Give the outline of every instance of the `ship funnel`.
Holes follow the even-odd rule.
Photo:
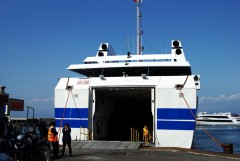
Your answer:
[[[98,57],[100,57],[104,56],[104,53],[100,51],[98,53]]]
[[[199,90],[200,88],[200,75],[196,75],[193,77],[196,87],[196,89]]]
[[[172,45],[172,47],[177,48],[182,48],[182,47],[179,41],[175,40],[173,40]]]
[[[102,45],[101,43],[101,49],[105,51],[107,51],[108,47],[108,45],[103,43]]]
[[[178,40],[172,40],[172,52],[170,53],[174,54],[176,59],[174,60],[178,62],[181,61],[186,61],[183,50],[181,42]]]
[[[109,56],[116,55],[114,50],[110,44],[108,43],[104,43],[100,44],[96,57],[97,56],[98,57]]]

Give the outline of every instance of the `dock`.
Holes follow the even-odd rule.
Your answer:
[[[112,142],[99,141],[95,142],[95,141],[90,142],[76,141],[72,141],[72,148],[73,152],[72,157],[68,157],[68,149],[66,147],[65,156],[59,158],[56,160],[63,161],[77,161],[81,160],[88,161],[100,160],[111,161],[132,161],[130,160],[137,161],[157,161],[155,160],[162,161],[208,161],[233,161],[240,160],[240,154],[229,154],[217,152],[209,152],[193,149],[171,148],[167,148],[143,147],[139,146],[139,147],[135,146],[135,148],[129,148],[132,147],[131,142],[116,142],[110,143]],[[127,148],[118,148],[121,144],[126,146],[121,146]],[[61,147],[59,153],[61,153]],[[128,143],[128,146],[125,145]]]

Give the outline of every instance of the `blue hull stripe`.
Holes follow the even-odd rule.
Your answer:
[[[63,116],[62,127],[63,127],[65,123],[69,123],[72,129],[73,128],[80,128],[81,126],[85,128],[88,128],[88,108],[55,108],[55,112],[56,124],[57,127],[60,127],[60,124]],[[64,111],[65,109],[65,113]],[[63,115],[64,113],[64,117]]]
[[[167,130],[194,130],[195,128],[195,121],[157,121],[157,129],[160,130],[160,129]]]
[[[80,128],[81,127],[88,128],[88,120],[65,120],[63,119],[62,123],[62,127],[63,127],[65,123],[69,123],[70,127],[73,128]],[[56,127],[60,127],[61,119],[56,119]]]
[[[88,118],[88,108],[55,108],[55,118],[62,118],[62,117],[64,113],[64,118]],[[64,112],[65,109],[65,114]]]
[[[178,120],[195,120],[195,119],[191,113],[189,109],[185,109],[173,108],[158,108],[157,111],[157,119],[169,119],[173,120],[171,119]],[[196,117],[196,109],[191,109],[191,110]]]
[[[195,119],[191,112],[196,116],[196,109],[190,109],[192,110],[190,111],[189,109],[170,108],[169,108],[158,108],[157,111],[157,128],[158,130],[162,129],[167,130],[194,130],[195,128]]]

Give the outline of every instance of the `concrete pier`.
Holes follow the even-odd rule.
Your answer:
[[[87,146],[93,148],[81,148],[84,144],[80,141],[73,141],[72,143],[73,153],[72,157],[68,157],[68,149],[66,147],[65,156],[59,158],[56,160],[63,161],[77,161],[81,160],[88,161],[100,160],[109,161],[132,161],[130,160],[137,161],[175,161],[218,161],[233,161],[240,160],[240,154],[231,154],[211,152],[207,152],[194,149],[167,148],[141,147],[137,149],[132,149],[124,148],[120,149],[116,148],[109,148],[109,149],[101,147],[99,142],[94,143],[93,141],[91,147],[89,142]],[[103,142],[104,145],[108,144],[105,142]],[[130,148],[133,145],[129,144]],[[61,153],[61,147],[60,150]]]

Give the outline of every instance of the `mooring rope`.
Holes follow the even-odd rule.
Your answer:
[[[61,131],[63,119],[66,111],[66,108],[68,101],[71,90],[70,88],[68,94],[67,99],[65,105],[63,114],[62,115],[61,121],[60,122],[58,132],[58,137],[59,139],[61,135]]]
[[[83,126],[83,123],[80,116],[80,113],[79,113],[77,105],[73,95],[72,90],[71,93],[74,103],[76,109],[78,114],[78,117],[80,118],[80,122]]]
[[[69,87],[68,85],[69,81],[69,77],[67,83],[66,88],[68,90],[69,90],[67,98],[64,109],[61,120],[59,125],[58,134],[58,138],[60,138],[61,134],[62,124],[64,116],[66,112],[66,106],[67,106],[70,94],[70,92],[73,99],[75,106],[75,107],[77,110],[78,115],[80,119],[81,124],[83,125],[83,123],[81,119],[80,114],[77,107],[76,102],[73,95],[72,91],[72,87]]]
[[[205,127],[201,125],[201,124],[197,119],[197,118],[191,109],[183,93],[181,89],[180,88],[180,93],[184,100],[186,104],[192,115],[195,119],[198,125],[199,123],[200,126],[204,131],[210,138],[211,139],[212,139],[214,143],[221,147],[221,143],[208,132]],[[183,84],[182,88],[184,88],[185,85],[187,81],[189,76],[187,76]]]
[[[222,147],[220,142],[209,133],[204,126],[200,125],[202,124],[197,120],[197,118],[192,111],[184,95],[180,89],[180,92],[184,100],[192,115],[195,119],[198,125],[199,123],[200,126],[204,131],[210,138],[211,139],[212,139],[214,143],[221,147]],[[186,82],[185,80],[185,82],[184,85]]]

